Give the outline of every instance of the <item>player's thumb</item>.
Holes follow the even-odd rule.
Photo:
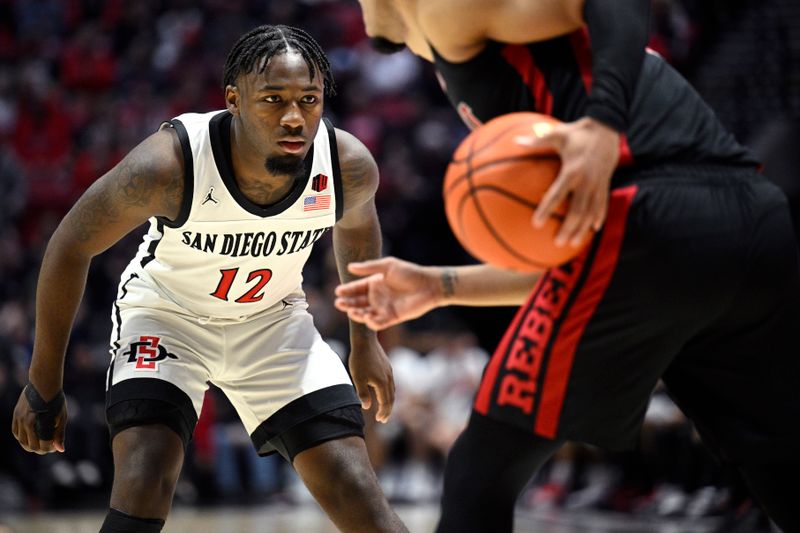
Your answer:
[[[61,418],[57,423],[55,430],[53,441],[53,445],[56,450],[60,452],[65,452],[65,438],[66,418]]]
[[[348,264],[348,270],[353,274],[361,276],[369,275],[370,274],[384,272],[389,266],[394,258],[390,257],[384,257],[382,258],[358,262],[352,262]]]
[[[558,125],[554,125],[544,122],[538,122],[533,124],[529,133],[522,134],[514,136],[513,140],[517,144],[524,147],[529,148],[537,152],[551,152],[555,149],[558,150],[563,143],[563,134],[561,129]]]
[[[368,384],[364,383],[360,383],[356,380],[355,385],[357,394],[361,403],[362,409],[367,410],[371,409],[372,401],[371,396]]]

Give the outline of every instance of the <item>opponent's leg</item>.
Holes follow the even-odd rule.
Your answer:
[[[564,442],[545,439],[478,414],[474,412],[467,427],[459,437],[449,454],[445,471],[444,492],[442,500],[442,515],[436,531],[440,533],[454,533],[487,532],[500,533],[512,531],[514,508],[518,496],[534,473]]]
[[[745,480],[760,504],[773,521],[780,526],[784,532],[800,532],[800,516],[797,512],[797,481],[800,477],[800,461],[796,460],[771,464],[767,463],[746,464],[739,467]]]
[[[800,531],[800,516],[797,512],[796,481],[800,473],[800,459],[797,454],[800,431],[796,422],[800,419],[800,360],[797,356],[797,333],[800,328],[800,264],[791,220],[785,198],[771,185],[753,180],[753,187],[760,199],[752,226],[752,239],[747,242],[746,275],[731,298],[727,310],[686,345],[664,376],[665,383],[678,404],[694,422],[702,438],[723,459],[739,469],[756,499],[783,531]]]
[[[330,440],[301,452],[294,457],[293,465],[303,481],[322,508],[341,531],[348,532],[406,532],[407,530],[396,514],[390,507],[378,483],[377,477],[370,465],[363,437],[350,436],[345,438]]]
[[[100,533],[148,533],[160,531],[169,512],[175,487],[184,457],[184,448],[182,440],[175,431],[161,424],[130,427],[115,435],[112,443],[115,471],[110,504],[110,509]]]

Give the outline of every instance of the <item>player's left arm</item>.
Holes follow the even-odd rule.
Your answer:
[[[586,115],[621,133],[627,129],[629,118],[628,114],[644,59],[649,30],[650,0],[585,0],[583,8],[583,17],[588,30],[592,56],[592,82]]]
[[[606,216],[610,179],[619,161],[620,135],[628,128],[629,110],[644,59],[649,27],[650,0],[586,0],[581,4],[573,4],[570,15],[577,20],[582,20],[588,31],[592,55],[592,81],[584,118],[555,128],[553,132],[536,140],[531,139],[527,141],[531,146],[545,144],[555,147],[562,159],[562,168],[556,181],[543,198],[534,216],[534,226],[542,226],[553,210],[565,199],[570,198],[570,208],[557,237],[557,243],[578,245],[591,228],[599,230]]]
[[[374,200],[379,180],[377,164],[367,148],[352,135],[337,128],[336,134],[342,181],[343,214],[333,228],[333,245],[340,281],[344,283],[356,278],[348,270],[348,263],[378,258],[381,253],[382,241],[380,227]],[[370,389],[374,391],[378,404],[376,420],[383,422],[388,420],[394,400],[395,389],[391,365],[377,338],[376,333],[364,325],[350,320],[351,350],[349,360],[350,373],[364,409],[369,409],[372,403]]]

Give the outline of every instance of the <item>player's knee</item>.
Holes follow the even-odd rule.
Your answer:
[[[312,490],[317,498],[335,507],[346,506],[352,508],[353,502],[359,502],[362,506],[361,510],[375,515],[376,519],[384,509],[382,493],[377,480],[366,455],[354,452],[352,444],[340,440],[337,444],[338,450],[331,454],[327,455],[324,461],[317,463],[312,479],[306,480],[313,486]]]
[[[343,456],[341,461],[337,461],[331,465],[330,476],[332,482],[324,484],[326,497],[342,502],[369,501],[379,489],[377,483],[377,479],[372,469],[367,461],[349,461]]]
[[[114,443],[115,474],[112,495],[112,506],[136,514],[144,513],[148,516],[160,516],[165,513],[155,511],[169,507],[183,460],[183,449],[181,441],[168,428],[144,427],[127,430],[116,437]]]

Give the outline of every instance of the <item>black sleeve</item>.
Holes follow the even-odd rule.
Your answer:
[[[618,131],[624,131],[628,124],[628,112],[641,69],[648,37],[650,0],[586,0],[584,6],[584,19],[588,29],[592,55],[592,76],[593,80],[586,114],[610,126]]]

